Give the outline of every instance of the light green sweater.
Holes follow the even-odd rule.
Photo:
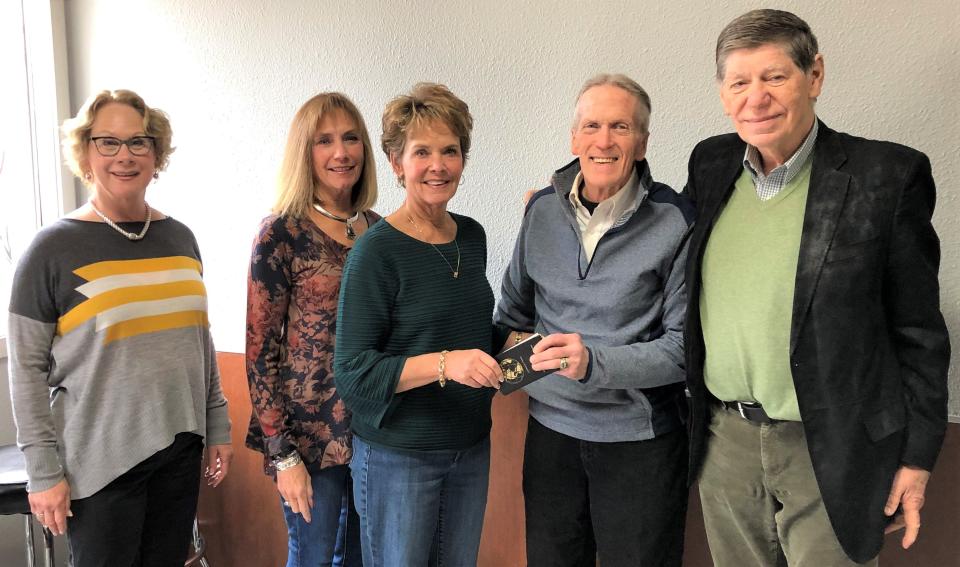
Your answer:
[[[766,201],[760,201],[749,173],[745,170],[738,179],[734,191],[712,230],[703,258],[702,289],[699,302],[706,351],[705,382],[710,392],[722,401],[760,401],[769,416],[775,419],[800,421],[800,415],[790,367],[789,347],[796,270],[812,160],[774,197]]]

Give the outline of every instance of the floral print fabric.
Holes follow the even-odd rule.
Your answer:
[[[332,371],[338,298],[342,271],[349,249],[322,232],[311,220],[270,215],[261,222],[253,247],[248,282],[246,345],[246,368],[253,409],[246,445],[265,454],[265,472],[273,474],[271,457],[296,449],[309,468],[320,468],[349,463],[351,456],[350,414],[336,392]],[[372,225],[380,216],[367,212],[367,219]]]

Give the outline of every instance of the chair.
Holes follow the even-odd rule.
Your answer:
[[[24,458],[19,448],[14,445],[0,446],[0,514],[6,515],[13,514],[25,514],[25,535],[27,563],[28,567],[36,567],[36,556],[34,542],[34,532],[33,517],[31,513],[26,489],[27,477]],[[44,563],[46,567],[54,567],[54,557],[53,534],[44,526],[42,530],[44,542]]]
[[[189,554],[184,567],[192,567],[196,566],[203,567],[210,567],[205,557],[206,545],[205,540],[199,530],[197,519],[195,517],[193,525],[192,535]]]

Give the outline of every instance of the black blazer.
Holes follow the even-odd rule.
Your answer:
[[[928,158],[902,145],[868,140],[832,131],[821,122],[815,146],[796,275],[790,341],[790,365],[812,462],[829,518],[841,545],[852,559],[862,563],[879,553],[885,524],[883,509],[896,469],[903,463],[932,470],[946,430],[947,378],[950,352],[949,337],[939,306],[939,241],[930,222],[936,195]],[[745,144],[735,133],[706,139],[697,145],[690,159],[686,194],[696,203],[697,221],[691,236],[687,267],[688,305],[685,341],[689,389],[692,395],[690,468],[691,482],[697,478],[705,450],[711,399],[702,379],[705,353],[699,310],[702,258],[711,230],[742,171]]]

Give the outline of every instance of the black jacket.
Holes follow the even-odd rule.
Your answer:
[[[939,242],[931,223],[936,194],[929,161],[924,154],[894,143],[872,141],[832,131],[821,123],[815,146],[796,275],[790,341],[790,364],[811,459],[830,521],[844,550],[854,560],[862,563],[879,553],[885,523],[883,509],[896,469],[903,463],[932,470],[946,430],[947,379],[950,351],[948,334],[939,306]],[[686,193],[696,204],[697,222],[691,237],[687,266],[688,304],[685,340],[689,390],[692,396],[690,471],[692,481],[697,478],[706,447],[711,397],[703,382],[704,350],[699,308],[702,258],[711,230],[742,171],[745,144],[735,133],[706,139],[697,145],[690,159]]]

